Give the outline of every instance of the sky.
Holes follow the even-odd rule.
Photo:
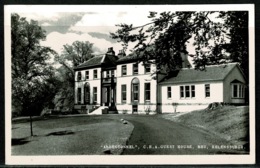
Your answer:
[[[41,42],[41,45],[50,47],[60,54],[61,54],[63,45],[67,44],[71,44],[75,41],[88,41],[94,44],[94,54],[104,54],[109,47],[113,47],[116,54],[122,49],[122,45],[115,40],[110,38],[110,32],[115,32],[117,29],[116,24],[124,23],[129,24],[133,24],[133,26],[139,26],[150,22],[150,20],[147,16],[149,15],[149,11],[154,11],[159,13],[165,11],[197,11],[199,10],[216,11],[218,8],[222,10],[236,10],[241,7],[232,5],[232,9],[229,5],[221,6],[212,5],[210,6],[194,6],[160,5],[10,5],[5,8],[6,19],[12,13],[18,13],[21,17],[26,17],[28,21],[32,19],[37,21],[42,28],[46,30],[46,40]],[[191,41],[187,47],[190,54],[194,54],[194,48]],[[10,24],[8,18],[5,24]],[[129,48],[134,47],[130,45]]]
[[[45,41],[40,43],[44,46],[48,46],[50,47],[60,54],[62,51],[63,45],[68,44],[72,44],[75,40],[82,41],[88,41],[94,44],[94,54],[102,54],[106,52],[109,47],[113,47],[115,52],[118,53],[122,48],[121,44],[114,39],[110,38],[110,32],[114,32],[118,29],[115,24],[123,23],[132,24],[135,26],[139,26],[149,22],[150,21],[147,17],[151,8],[141,8],[134,6],[129,7],[111,6],[89,6],[91,5],[82,7],[77,6],[72,10],[68,8],[64,8],[44,6],[39,7],[33,6],[22,6],[23,10],[21,8],[13,9],[13,11],[17,13],[22,17],[26,17],[28,21],[32,19],[38,21],[39,25],[45,30],[47,36]],[[161,12],[165,10],[162,8],[154,8],[155,11]]]

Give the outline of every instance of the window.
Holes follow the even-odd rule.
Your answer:
[[[97,87],[93,87],[93,103],[97,103]]]
[[[139,101],[139,79],[135,78],[132,80],[132,101]]]
[[[171,91],[171,87],[167,87],[167,97],[169,100],[172,96]]]
[[[114,77],[114,70],[111,71],[111,76]]]
[[[191,85],[191,97],[195,97],[195,86],[193,85]]]
[[[81,79],[81,72],[78,72],[77,80],[80,81]]]
[[[145,64],[145,73],[150,73],[151,71],[151,64]]]
[[[185,97],[190,97],[190,86],[185,86]]]
[[[85,83],[84,88],[84,98],[85,104],[89,104],[90,102],[90,88],[89,83]]]
[[[134,105],[132,106],[133,112],[134,113],[138,112],[138,106],[136,105]]]
[[[184,86],[180,86],[180,94],[181,98],[184,98]]]
[[[89,71],[85,71],[85,79],[89,79]]]
[[[122,76],[127,75],[127,69],[126,65],[122,65]]]
[[[94,79],[98,78],[97,77],[97,70],[94,70]]]
[[[110,76],[110,72],[108,71],[106,71],[106,77],[109,78]]]
[[[150,83],[145,83],[145,101],[150,101]]]
[[[210,85],[209,84],[205,84],[205,97],[210,97]]]
[[[232,97],[235,98],[244,98],[244,86],[241,84],[232,84],[233,88],[232,91],[233,89],[233,93]]]
[[[121,85],[122,101],[122,103],[126,103],[126,95],[127,97],[126,85]]]
[[[78,95],[77,93],[78,97],[78,104],[81,104],[81,88],[78,88],[78,93],[77,91]]]
[[[133,73],[134,75],[138,74],[138,63],[134,63],[136,64],[133,64]]]
[[[185,86],[180,86],[180,97],[183,98],[191,98],[195,97],[195,85],[187,85]]]

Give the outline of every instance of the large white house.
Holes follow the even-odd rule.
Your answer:
[[[238,64],[234,63],[220,65],[208,66],[205,71],[201,71],[190,68],[183,68],[171,74],[171,77],[162,75],[157,76],[155,64],[144,64],[138,60],[138,56],[133,54],[126,56],[121,52],[116,56],[113,48],[109,48],[107,54],[96,56],[80,65],[75,68],[75,104],[74,108],[84,113],[90,113],[95,110],[112,113],[148,113],[183,112],[205,108],[208,104],[213,102],[238,103],[245,103],[245,88],[246,80]],[[187,67],[188,62],[183,55],[183,67]]]

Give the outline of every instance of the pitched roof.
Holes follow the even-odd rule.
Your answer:
[[[216,65],[210,66],[206,66],[206,69],[202,71],[200,70],[196,70],[193,68],[186,68],[182,69],[172,76],[175,76],[163,81],[159,83],[161,84],[172,84],[189,83],[209,81],[219,81],[224,80],[227,75],[237,66],[237,63],[228,63],[230,64]]]
[[[126,63],[135,62],[139,60],[140,58],[141,57],[136,54],[132,53],[127,56],[124,56],[118,59],[117,62],[119,64]]]
[[[104,56],[105,55],[98,55],[100,56],[96,56],[81,64],[74,68],[76,70],[85,68],[89,68],[101,65],[102,60]]]

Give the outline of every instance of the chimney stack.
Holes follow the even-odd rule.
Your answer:
[[[113,49],[113,47],[109,47],[111,48],[108,48],[108,50],[106,54],[111,55],[115,55],[115,53]]]
[[[123,51],[125,50],[119,50],[118,57],[120,58],[126,56],[125,52]]]

